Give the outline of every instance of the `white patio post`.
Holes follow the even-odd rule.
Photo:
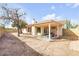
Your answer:
[[[41,27],[41,35],[45,34],[44,33],[44,29],[45,28]]]
[[[59,26],[57,26],[57,36],[58,38],[60,33],[59,32]]]
[[[50,23],[48,27],[49,29],[49,40],[51,40],[51,27]]]
[[[36,31],[35,26],[32,26],[32,35],[36,35]]]

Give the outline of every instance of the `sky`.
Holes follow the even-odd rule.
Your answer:
[[[77,23],[78,25],[79,19],[79,4],[77,3],[78,4],[74,3],[9,3],[8,6],[10,8],[21,8],[21,10],[22,10],[26,13],[25,18],[24,20],[29,23],[32,23],[33,19],[33,17],[36,21],[40,22],[39,21],[43,20],[52,19],[59,20],[63,20],[68,19],[74,23]]]

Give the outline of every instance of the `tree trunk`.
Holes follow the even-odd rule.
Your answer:
[[[18,38],[20,36],[19,29],[20,28],[17,28],[18,32]]]

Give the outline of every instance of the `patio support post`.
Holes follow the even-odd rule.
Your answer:
[[[60,33],[59,32],[59,26],[57,26],[57,36],[58,38]]]
[[[49,41],[51,38],[51,26],[50,23],[48,29],[49,27]]]
[[[35,26],[32,26],[32,35],[35,36],[36,32]]]
[[[45,28],[41,27],[41,35],[45,34],[44,33],[44,29]]]

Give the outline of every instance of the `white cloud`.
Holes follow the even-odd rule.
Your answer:
[[[73,3],[75,4],[69,3],[67,3],[66,6],[73,8],[75,8],[79,6],[79,3]]]
[[[73,5],[72,3],[66,3],[68,4],[64,4],[69,7]]]
[[[57,16],[56,19],[60,20],[65,19],[61,16]]]
[[[52,13],[54,14],[49,14],[41,18],[44,20],[48,19],[52,19],[56,17],[56,14]]]
[[[72,8],[74,8],[79,7],[79,3],[75,3],[77,4],[73,4]]]
[[[65,19],[61,16],[57,16],[54,12],[53,14],[49,14],[43,17],[42,16],[42,20],[46,20],[55,19],[60,20]]]
[[[54,10],[55,8],[55,6],[51,6],[51,9]]]

